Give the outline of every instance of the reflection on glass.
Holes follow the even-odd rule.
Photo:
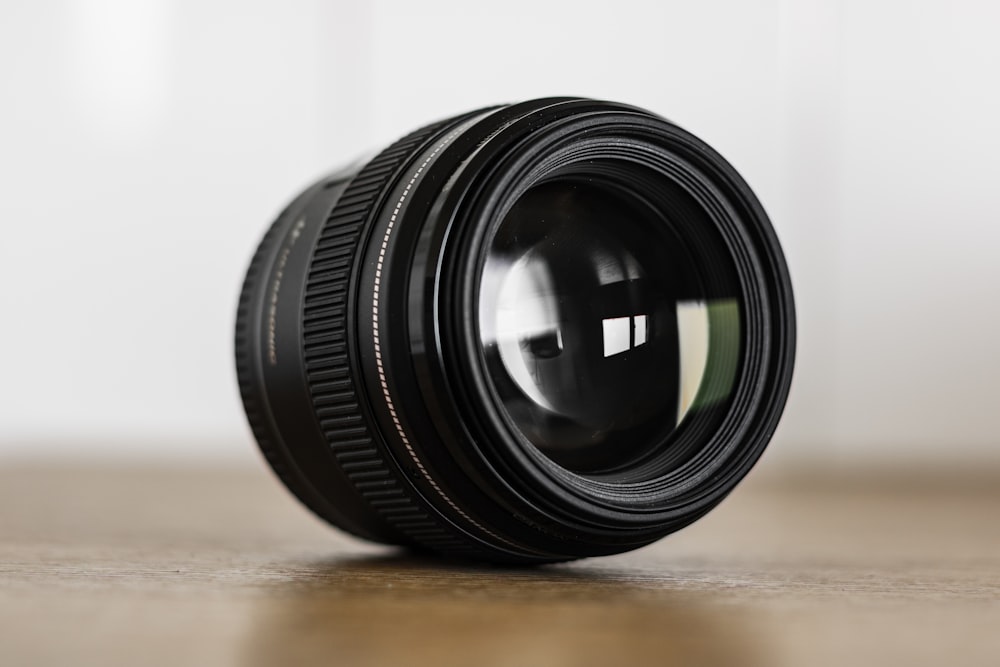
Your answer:
[[[530,442],[562,465],[583,469],[606,467],[653,437],[669,434],[699,402],[704,407],[710,397],[700,394],[711,354],[713,302],[702,297],[696,274],[663,241],[651,242],[649,214],[609,191],[578,183],[553,183],[531,189],[511,210],[495,236],[484,267],[480,293],[479,324],[485,358],[494,386],[509,417]]]

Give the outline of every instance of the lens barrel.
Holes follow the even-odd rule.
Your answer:
[[[720,502],[757,461],[777,425],[791,381],[795,341],[794,303],[785,261],[770,222],[753,193],[732,167],[705,143],[665,119],[632,106],[579,98],[550,98],[476,111],[420,128],[366,161],[325,177],[298,196],[271,225],[251,262],[240,299],[236,327],[236,361],[242,399],[255,437],[270,465],[293,493],[321,518],[364,539],[456,556],[503,563],[542,563],[626,551],[649,543],[694,521]]]

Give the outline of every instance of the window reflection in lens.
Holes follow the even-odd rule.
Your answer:
[[[528,441],[558,463],[574,470],[597,470],[622,464],[654,438],[671,433],[695,403],[709,361],[709,305],[702,294],[690,258],[680,262],[678,248],[669,248],[654,213],[610,189],[582,182],[554,181],[532,188],[517,201],[497,231],[484,267],[480,293],[479,323],[487,364],[506,413]]]

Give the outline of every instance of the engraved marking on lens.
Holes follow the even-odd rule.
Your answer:
[[[306,220],[300,218],[289,233],[289,242],[282,252],[277,264],[272,285],[268,313],[268,360],[271,366],[275,366],[277,363],[276,342],[277,307],[280,287],[288,257],[293,247],[300,236]]]
[[[466,129],[473,122],[467,122],[447,135],[435,148],[414,173],[406,186],[391,215],[380,249],[376,267],[373,296],[372,320],[373,328],[373,339],[377,370],[382,391],[392,420],[397,432],[407,451],[424,478],[444,501],[457,513],[483,532],[508,545],[518,549],[517,545],[489,530],[471,517],[454,503],[443,491],[429,473],[417,456],[399,420],[388,386],[382,358],[379,323],[379,300],[381,276],[388,242],[401,208],[416,181],[433,158],[456,136]]]

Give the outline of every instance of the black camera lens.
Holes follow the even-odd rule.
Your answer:
[[[777,425],[791,380],[795,331],[793,298],[783,255],[764,210],[736,171],[705,143],[666,120],[633,106],[576,98],[552,98],[481,110],[423,127],[367,161],[332,174],[307,189],[283,211],[263,239],[246,276],[237,318],[236,354],[241,393],[254,435],[270,464],[293,493],[322,518],[363,538],[456,556],[511,563],[548,562],[632,550],[687,525],[719,503],[758,459]]]

